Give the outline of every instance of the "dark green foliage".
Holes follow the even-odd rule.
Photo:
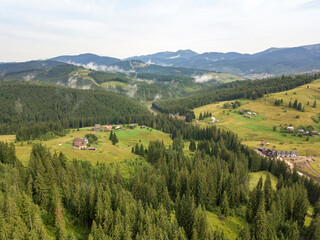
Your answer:
[[[91,143],[89,144],[97,142],[98,138],[95,134],[87,134],[84,136],[88,138],[88,142]]]
[[[194,152],[196,149],[196,144],[195,140],[192,139],[190,142],[189,149],[190,151]]]
[[[110,137],[109,138],[111,141],[113,145],[114,145],[119,142],[115,132],[111,131]]]

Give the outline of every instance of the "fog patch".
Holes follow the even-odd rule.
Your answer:
[[[33,74],[30,74],[23,76],[23,78],[25,81],[29,81],[35,78],[35,75]]]
[[[15,101],[15,107],[14,107],[16,112],[19,114],[21,114],[23,111],[23,107],[19,98],[17,99],[19,100]]]
[[[194,79],[196,83],[204,83],[209,81],[215,78],[211,75],[207,74],[205,76],[205,74],[203,75],[194,75],[192,76]]]
[[[77,66],[81,66],[87,69],[89,69],[97,71],[101,71],[115,73],[125,73],[123,74],[135,73],[135,71],[133,70],[126,70],[116,65],[114,66],[98,65],[93,62],[91,62],[87,64],[83,64],[77,63],[71,61],[67,61],[68,64],[76,65]]]
[[[76,88],[77,86],[77,81],[78,81],[77,77],[72,76],[68,78],[68,81],[67,86],[71,88]]]
[[[152,84],[156,81],[154,80],[146,79],[134,78],[135,81],[140,82],[146,82],[148,84]]]
[[[160,100],[161,99],[161,95],[158,93],[157,95],[156,93],[154,100]]]
[[[85,85],[81,87],[80,88],[80,89],[85,90],[91,89],[91,86],[89,85]]]
[[[138,89],[138,88],[137,84],[133,84],[135,85],[130,85],[126,87],[126,89],[127,93],[126,93],[129,97],[133,98],[135,95]]]

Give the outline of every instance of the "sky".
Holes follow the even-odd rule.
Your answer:
[[[290,47],[320,43],[320,0],[132,0],[9,0],[0,0],[0,62],[23,61],[38,59],[45,59],[61,55],[71,55],[90,52],[103,56],[122,58],[153,53],[161,51],[175,51],[181,49],[191,49],[199,53],[208,52],[227,52],[234,51],[244,53],[255,53],[271,47]]]

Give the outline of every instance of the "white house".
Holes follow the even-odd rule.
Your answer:
[[[289,131],[294,131],[294,127],[290,126],[288,126],[287,129]]]

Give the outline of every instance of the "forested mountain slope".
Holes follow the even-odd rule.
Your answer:
[[[242,80],[241,78],[228,74],[209,72],[211,71],[183,68],[164,67],[153,65],[148,65],[138,61],[122,61],[117,65],[110,65],[109,68],[104,67],[98,68],[93,66],[77,66],[54,61],[34,61],[22,63],[7,63],[1,64],[0,71],[0,81],[8,81],[17,80],[31,81],[29,80],[55,83],[55,84],[71,88],[86,89],[97,89],[101,88],[109,91],[118,93],[143,102],[157,99],[181,97],[188,95],[195,91],[224,82]]]
[[[108,92],[100,90],[80,90],[40,84],[18,82],[16,83],[0,83],[0,133],[5,134],[18,133],[18,138],[25,139],[34,138],[48,131],[60,132],[64,129],[91,126],[97,123],[105,124],[110,123],[132,123],[146,115],[150,114],[147,109],[136,102],[127,98]]]

